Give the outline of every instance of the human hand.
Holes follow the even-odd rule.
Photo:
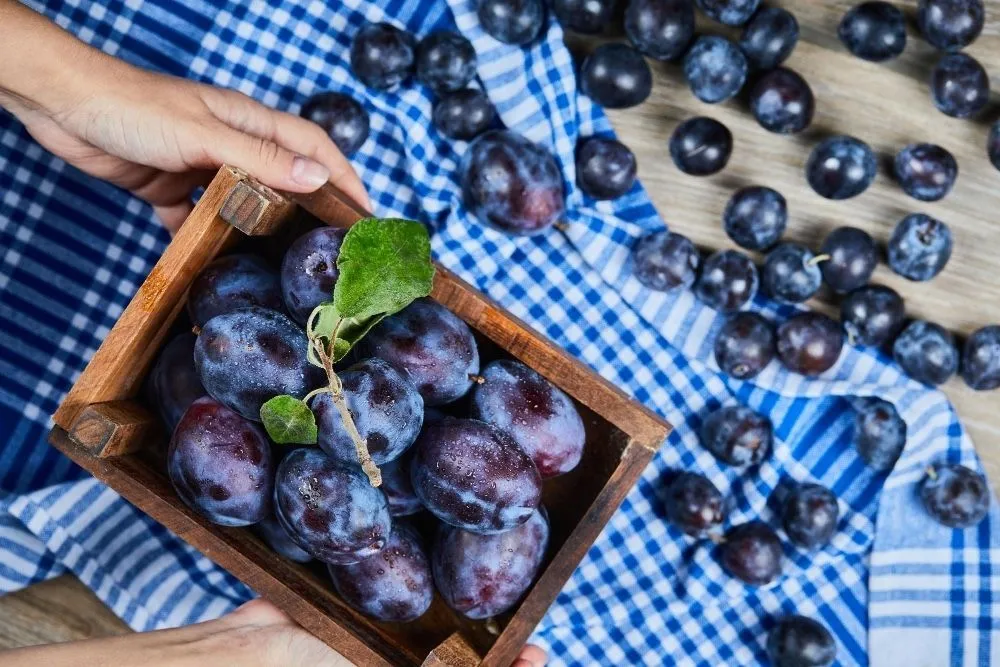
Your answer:
[[[79,665],[143,665],[147,667],[203,667],[207,665],[239,665],[243,667],[297,667],[304,664],[313,667],[352,667],[352,663],[296,624],[285,614],[262,598],[247,603],[231,613],[219,619],[175,629],[52,645],[31,647],[0,653],[0,663],[7,667],[33,667],[40,664],[49,667],[75,667]],[[512,667],[544,667],[546,654],[537,647],[527,645]]]
[[[0,23],[5,25],[4,45],[0,43],[0,104],[12,112],[42,146],[88,174],[110,181],[149,202],[168,229],[175,231],[191,211],[191,194],[196,187],[206,184],[223,162],[240,167],[267,186],[292,192],[311,192],[330,180],[361,206],[368,208],[368,195],[350,164],[320,127],[298,116],[269,109],[244,94],[143,70],[88,47],[16,1],[0,0]],[[46,49],[24,48],[28,41],[46,44]]]

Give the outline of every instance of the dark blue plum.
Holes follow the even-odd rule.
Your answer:
[[[958,118],[969,118],[978,114],[989,102],[989,76],[981,64],[974,58],[964,53],[945,54],[932,70],[930,85],[934,105],[944,114]]]
[[[741,247],[751,250],[766,250],[778,243],[786,228],[788,215],[786,200],[781,194],[770,188],[762,186],[753,186],[740,189],[734,193],[727,204],[723,214],[723,226],[728,236]]]
[[[991,126],[987,138],[986,151],[991,163],[996,169],[1000,170],[1000,121],[996,121]]]
[[[733,137],[728,128],[719,121],[706,117],[695,117],[682,122],[673,132],[669,141],[669,152],[676,167],[688,175],[703,176],[714,174],[722,170],[728,162],[733,149]]]
[[[846,293],[866,285],[869,281],[878,263],[878,249],[874,239],[866,232],[857,228],[845,226],[834,229],[826,238],[820,249],[820,257],[827,257],[820,264],[823,280],[835,293]]]
[[[972,43],[981,34],[985,21],[984,3],[980,0],[921,0],[918,5],[917,20],[918,28],[929,44],[942,51],[958,51]]]
[[[879,285],[867,285],[850,292],[841,303],[841,321],[851,345],[882,346],[892,341],[902,328],[905,322],[905,310],[903,298],[893,289]]]
[[[281,268],[281,290],[285,306],[293,319],[304,325],[315,307],[322,303],[332,301],[334,288],[339,274],[337,264],[341,244],[347,230],[330,227],[320,227],[304,234],[294,241],[285,253]]]
[[[632,107],[644,102],[652,90],[652,73],[641,53],[630,46],[618,43],[600,45],[585,59],[581,67],[579,76],[581,92],[603,107],[615,109]]]
[[[446,137],[459,140],[470,141],[485,131],[492,125],[496,115],[495,108],[486,93],[478,89],[464,89],[457,91],[443,94],[434,104],[432,112],[432,120],[435,127]]]
[[[305,563],[313,560],[311,555],[296,544],[274,516],[270,514],[254,526],[254,531],[267,543],[270,548],[283,557],[294,562]]]
[[[919,382],[932,386],[939,386],[955,375],[959,368],[960,356],[953,335],[938,324],[921,320],[917,320],[910,323],[897,337],[893,346],[893,357],[907,375]]]
[[[740,404],[721,408],[711,413],[705,418],[699,434],[701,445],[722,462],[735,466],[742,467],[758,464],[768,456],[773,446],[773,431],[771,422],[768,418]]]
[[[985,476],[967,467],[955,463],[934,465],[928,468],[926,477],[921,484],[919,494],[925,508],[932,518],[946,527],[965,529],[979,524],[988,515],[991,495]]]
[[[835,640],[828,630],[816,620],[800,615],[791,615],[781,619],[769,634],[767,642],[767,651],[771,667],[830,667],[836,658],[837,650]]]
[[[701,101],[712,104],[722,102],[735,96],[745,83],[748,72],[748,62],[742,51],[730,41],[720,36],[699,36],[684,58],[683,69],[685,78],[693,94]]]
[[[245,254],[222,256],[208,264],[194,279],[189,290],[187,307],[191,322],[198,327],[202,327],[215,316],[252,306],[281,310],[283,308],[279,275],[257,256]]]
[[[799,25],[793,14],[785,9],[776,7],[762,7],[744,27],[739,44],[752,68],[763,70],[771,69],[783,63],[793,51],[799,39]]]
[[[328,564],[328,571],[336,591],[349,605],[368,616],[384,622],[407,622],[415,620],[424,614],[430,606],[433,599],[433,583],[429,559],[424,550],[422,537],[410,526],[396,522],[384,548],[378,553],[351,564]]]
[[[714,345],[714,357],[721,370],[729,376],[742,380],[750,379],[757,376],[776,356],[776,337],[773,325],[761,315],[751,312],[742,312],[734,315],[722,326],[716,337]]]
[[[518,527],[499,535],[481,535],[443,524],[438,531],[431,556],[434,581],[445,603],[451,608],[469,618],[480,619],[490,618],[510,609],[527,591],[537,575],[545,554],[549,539],[549,524],[542,511],[536,510]]]
[[[811,88],[801,76],[792,70],[780,66],[762,75],[754,86],[751,92],[750,105],[751,112],[759,124],[768,131],[783,134],[797,133],[807,128],[812,122],[815,106],[814,98]]]
[[[195,400],[207,394],[202,384],[194,363],[194,349],[196,338],[192,333],[182,333],[171,340],[161,351],[150,373],[149,382],[150,398],[171,433],[184,413]]]
[[[905,192],[913,198],[923,201],[937,201],[946,196],[952,188],[958,175],[958,163],[949,151],[935,144],[922,143],[908,145],[898,152],[894,161],[894,174],[897,181]]]
[[[542,0],[478,0],[477,16],[484,31],[499,41],[507,44],[524,46],[535,40],[541,33],[545,23],[545,10]]]
[[[732,527],[725,535],[720,550],[721,565],[728,574],[748,584],[758,586],[769,584],[782,573],[782,549],[780,540],[774,530],[759,520]]]
[[[391,521],[385,493],[371,485],[359,466],[339,463],[316,448],[300,448],[289,453],[278,466],[274,489],[275,512],[279,522],[298,546],[319,560],[333,564],[355,563],[378,553],[386,546],[391,530]]]
[[[861,3],[849,10],[843,17],[838,28],[838,37],[847,49],[858,58],[874,62],[882,62],[898,57],[904,51],[906,43],[906,22],[903,13],[895,6],[887,2],[873,1]]]
[[[913,281],[927,281],[932,279],[944,269],[950,259],[953,248],[953,238],[950,228],[944,223],[925,214],[917,213],[905,216],[895,227],[887,245],[887,257],[890,268],[896,273]]]
[[[195,345],[195,364],[203,384],[210,395],[248,419],[260,422],[260,408],[267,401],[277,395],[303,396],[322,382],[322,372],[307,361],[307,339],[304,331],[281,312],[255,307],[242,309],[215,317],[204,326]]]
[[[877,162],[874,154],[867,144],[853,137],[847,136],[834,136],[821,141],[811,152],[806,165],[806,178],[813,190],[822,197],[834,200],[843,200],[859,195],[867,189],[874,180],[877,170]]]
[[[618,1],[614,0],[553,0],[552,7],[555,15],[559,22],[565,29],[582,34],[598,34],[605,31],[612,21]]]
[[[698,7],[705,15],[711,19],[729,26],[740,26],[747,22],[757,10],[761,0],[695,0]]]
[[[356,78],[367,86],[382,90],[391,90],[406,80],[413,72],[415,63],[416,41],[412,35],[387,23],[368,23],[359,30],[352,43],[350,51],[350,63],[351,69]]]
[[[888,471],[894,467],[906,444],[907,426],[892,403],[876,397],[865,397],[854,400],[853,405],[855,411],[854,444],[859,454],[868,466],[879,471]]]
[[[625,11],[624,24],[625,33],[632,45],[643,54],[660,61],[674,61],[679,59],[684,53],[694,37],[695,23],[694,9],[691,0],[630,0]]]
[[[477,67],[477,58],[476,53],[470,41],[460,34],[448,31],[439,31],[431,34],[420,41],[416,54],[416,73],[419,80],[437,94],[463,90],[476,75]]]
[[[629,148],[617,140],[603,137],[589,137],[579,142],[576,152],[576,160],[577,184],[585,194],[596,199],[605,200],[614,199],[630,191],[635,181],[637,170],[637,162],[635,156]]]
[[[399,313],[387,318],[363,339],[360,352],[364,356],[374,356],[386,361],[411,382],[423,398],[425,405],[434,406],[449,403],[465,395],[472,386],[473,376],[479,373],[479,355],[476,342],[468,325],[441,305],[429,299],[419,299]]]
[[[370,126],[369,114],[359,102],[345,94],[334,92],[323,92],[312,96],[305,101],[300,112],[301,116],[319,125],[328,135],[344,155],[350,157],[363,145],[369,136]]]
[[[410,475],[412,456],[412,449],[400,457],[380,467],[382,478],[381,488],[387,496],[390,514],[394,517],[412,515],[423,509],[423,505],[414,492]],[[431,418],[425,415],[425,423],[432,423],[426,420]]]
[[[819,260],[807,247],[794,243],[782,243],[768,253],[761,274],[761,281],[765,293],[780,302],[792,304],[804,302],[816,294],[822,282],[822,274]]]
[[[564,214],[565,207],[563,178],[556,160],[548,150],[511,131],[505,130],[493,130],[478,136],[464,154],[460,168],[463,197],[466,205],[482,223],[511,234],[528,235],[545,231]]]
[[[167,473],[179,497],[189,506],[214,523],[226,526],[244,526],[259,522],[271,514],[274,473],[270,444],[262,429],[210,397],[203,397],[193,402],[178,424],[170,441],[167,456]]]
[[[482,534],[495,534],[505,532],[528,521],[541,501],[541,477],[530,456],[505,432],[494,426],[478,420],[450,418],[426,427],[414,446],[414,456],[411,466],[411,479],[415,492],[427,509],[444,523]]]
[[[377,466],[398,458],[411,446],[420,432],[423,416],[423,399],[407,378],[382,359],[365,359],[339,374],[347,404],[359,434],[367,443],[369,454]],[[340,413],[329,394],[323,393],[313,398],[311,406],[316,417],[319,432],[318,444],[328,455],[341,462],[358,464],[358,459],[354,443],[347,431]]]
[[[701,272],[694,285],[695,297],[718,312],[729,313],[737,311],[751,301],[756,294],[759,286],[759,278],[757,269],[750,258],[743,253],[735,250],[722,250],[711,255],[704,261]]]
[[[668,292],[689,287],[694,283],[700,261],[698,251],[690,240],[683,236],[666,230],[662,230],[642,236],[634,245],[632,251],[633,274],[640,283],[652,290]]]
[[[791,542],[797,546],[807,549],[817,549],[829,543],[836,531],[839,518],[839,507],[836,497],[830,489],[816,483],[801,483],[785,499],[782,511],[782,525]]]
[[[483,381],[473,389],[470,416],[494,425],[507,433],[531,458],[543,479],[567,473],[579,464],[586,440],[586,433],[583,421],[572,400],[562,391],[531,368],[516,360],[497,360],[487,365],[482,374]]]
[[[994,390],[1000,388],[1000,325],[991,325],[979,329],[972,333],[966,341],[963,350],[961,364],[961,375],[970,388],[979,391]]]
[[[689,472],[679,472],[667,485],[665,491],[665,507],[668,520],[684,533],[693,537],[705,537],[720,527],[724,519],[725,507],[723,496],[710,480],[700,474]]]
[[[819,375],[833,367],[839,359],[843,348],[844,338],[843,330],[837,322],[820,313],[806,312],[794,316],[780,325],[777,330],[777,349],[779,358],[784,366],[794,372],[809,376]]]

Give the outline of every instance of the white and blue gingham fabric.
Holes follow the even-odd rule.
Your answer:
[[[727,379],[710,360],[710,343],[721,319],[690,296],[650,293],[629,276],[628,249],[637,236],[664,225],[640,186],[616,202],[593,202],[574,188],[573,148],[579,136],[612,133],[604,114],[577,94],[572,63],[557,24],[550,25],[543,40],[527,49],[503,45],[483,33],[467,0],[287,0],[283,1],[53,0],[31,3],[81,39],[139,65],[242,91],[271,106],[296,111],[307,96],[322,89],[344,90],[363,101],[371,116],[372,136],[353,161],[380,212],[424,220],[434,229],[433,247],[438,259],[677,427],[559,596],[533,636],[557,665],[749,665],[765,662],[764,639],[775,618],[792,611],[819,618],[838,638],[838,665],[999,665],[1000,513],[973,529],[953,532],[930,521],[915,498],[915,486],[929,461],[959,461],[980,470],[972,445],[944,396],[908,381],[887,357],[849,348],[836,368],[815,380],[787,373],[775,363],[752,383]],[[11,116],[0,116],[0,494],[0,593],[70,570],[136,630],[168,627],[219,616],[253,594],[247,588],[61,457],[44,442],[51,414],[168,241],[146,205],[46,154]],[[431,97],[416,83],[387,94],[364,89],[349,73],[346,56],[353,35],[363,22],[387,20],[418,35],[456,27],[475,43],[481,80],[507,126],[549,147],[559,158],[568,186],[568,230],[530,238],[511,238],[479,226],[463,207],[454,174],[465,143],[446,141],[430,127]],[[752,589],[722,574],[711,547],[688,540],[664,521],[661,475],[673,468],[702,470],[731,499],[730,523],[759,518],[778,526],[771,493],[786,480],[814,480],[831,487],[841,500],[842,524],[832,544],[813,554],[787,546],[784,576],[773,586]],[[696,434],[705,413],[738,401],[771,416],[778,439],[773,453],[754,475],[738,475],[699,447]],[[889,476],[867,470],[852,448],[850,397],[876,394],[894,402],[910,428],[907,449]],[[793,312],[760,298],[752,306],[777,320]]]

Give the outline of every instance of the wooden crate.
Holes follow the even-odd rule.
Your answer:
[[[224,166],[204,193],[193,213],[159,260],[55,414],[50,440],[63,453],[283,610],[318,637],[359,665],[508,665],[666,437],[670,426],[439,265],[431,296],[472,326],[487,357],[492,353],[519,359],[560,387],[577,402],[588,432],[582,463],[573,472],[544,482],[543,500],[552,524],[550,547],[538,579],[521,603],[491,624],[469,620],[452,612],[437,596],[427,614],[411,624],[379,623],[359,614],[336,597],[322,567],[291,563],[275,554],[248,529],[217,527],[187,507],[175,494],[166,475],[164,462],[167,433],[141,397],[141,386],[155,356],[183,310],[187,290],[194,276],[215,256],[250,237],[271,237],[262,244],[274,251],[304,225],[348,226],[366,215],[331,186],[310,195],[283,195],[256,183],[239,170]]]

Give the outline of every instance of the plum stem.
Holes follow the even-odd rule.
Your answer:
[[[721,545],[726,541],[724,536],[720,534],[711,532],[704,535],[707,539],[717,545]]]
[[[929,478],[933,481],[937,481],[937,472],[933,466],[927,466],[926,473]]]
[[[360,434],[348,407],[343,391],[343,386],[333,367],[333,360],[318,336],[310,339],[317,357],[320,361],[327,376],[329,386],[322,389],[329,392],[333,403],[337,409],[347,432],[354,444],[359,463],[373,487],[379,487],[382,483],[382,477],[379,469],[372,459],[368,449],[366,440]]]
[[[471,372],[468,376],[469,380],[477,384],[483,384],[487,381],[483,376],[476,374],[471,374]]]
[[[201,327],[197,325],[193,325],[191,329],[192,333],[197,336],[201,334],[202,329]]]
[[[807,261],[807,265],[812,266],[831,259],[831,254],[821,254],[815,256],[811,259]]]
[[[553,223],[553,228],[561,232],[565,233],[569,228],[569,223],[563,220],[559,220]]]

